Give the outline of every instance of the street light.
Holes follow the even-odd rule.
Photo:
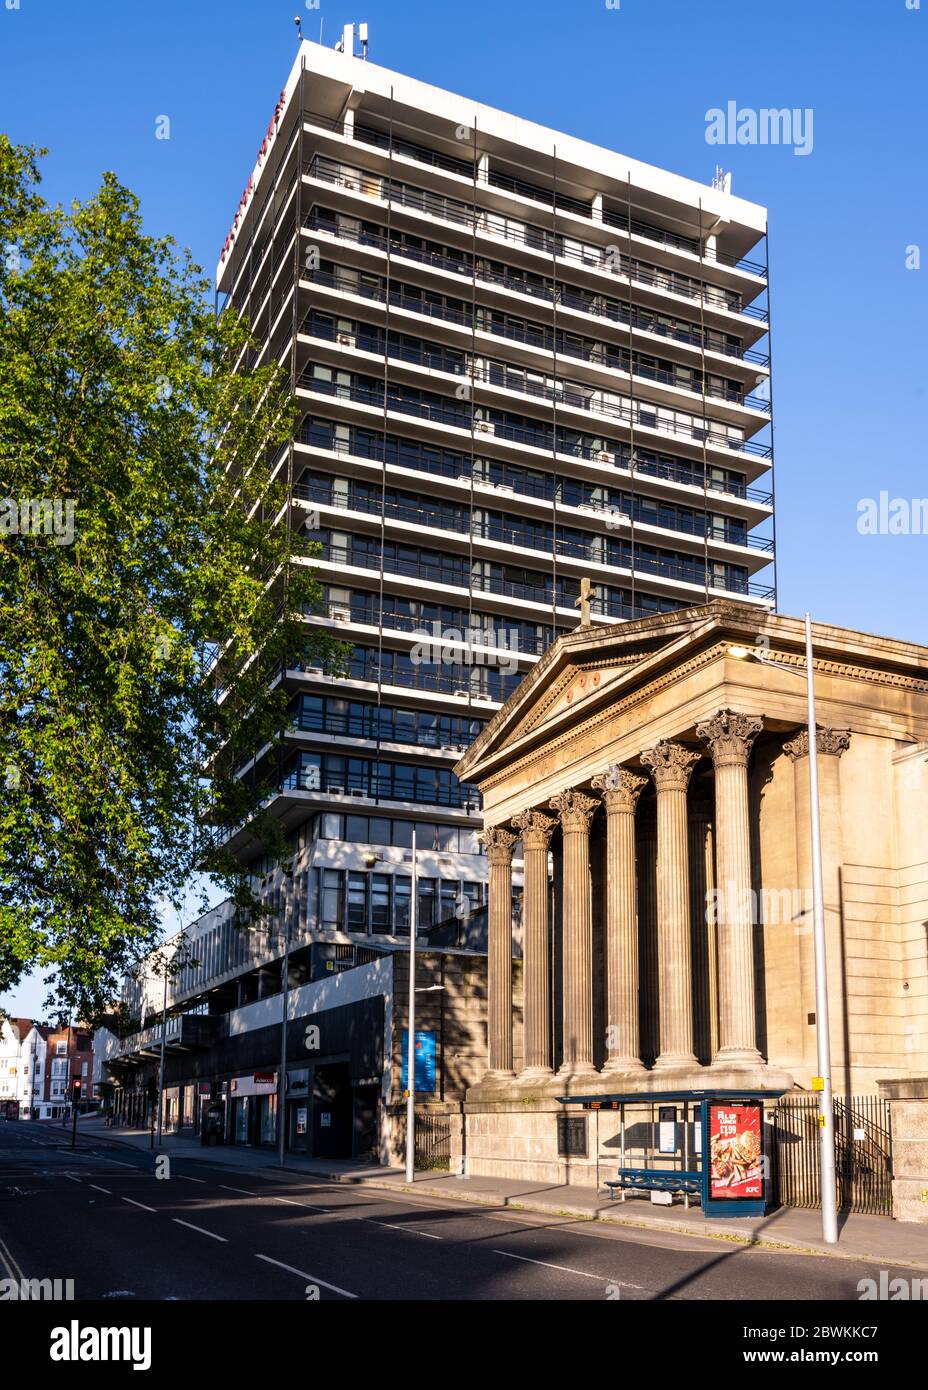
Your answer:
[[[823,1241],[835,1244],[838,1238],[834,1132],[834,1111],[831,1069],[823,878],[818,773],[817,730],[815,703],[811,616],[806,612],[805,627],[808,745],[813,907],[813,933],[815,969],[816,1035],[820,1090],[820,1174]],[[727,652],[737,659],[752,659],[795,675],[802,675],[795,668],[777,661],[758,649],[732,645]]]
[[[409,987],[407,1056],[406,1171],[406,1181],[411,1184],[414,1180],[415,1137],[415,1028],[416,990],[415,986],[417,917],[417,848],[416,823],[412,822],[410,922]],[[370,854],[365,856],[365,863],[371,868],[380,857]]]

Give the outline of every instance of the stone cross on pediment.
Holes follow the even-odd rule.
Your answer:
[[[580,628],[586,628],[591,626],[591,599],[596,596],[597,591],[588,577],[582,577],[580,588],[580,594],[574,605],[580,608],[581,615]]]

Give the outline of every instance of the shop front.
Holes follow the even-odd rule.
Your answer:
[[[232,1078],[228,1084],[231,1101],[231,1143],[239,1145],[272,1147],[277,1141],[277,1072],[261,1071]]]

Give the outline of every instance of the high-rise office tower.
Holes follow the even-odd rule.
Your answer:
[[[557,634],[577,624],[582,580],[592,587],[592,621],[619,622],[727,595],[772,607],[773,507],[765,210],[713,184],[698,183],[376,66],[357,56],[351,31],[339,51],[302,42],[216,268],[219,305],[246,314],[261,345],[258,359],[285,363],[302,412],[292,444],[279,458],[293,497],[286,525],[319,541],[326,611],[311,618],[354,644],[348,679],[334,683],[310,668],[282,674],[292,695],[293,731],[279,765],[277,811],[293,838],[296,876],[284,887],[300,930],[394,937],[408,930],[410,877],[401,862],[419,825],[419,925],[462,922],[484,901],[485,861],[478,852],[478,799],[451,772],[459,755]]]

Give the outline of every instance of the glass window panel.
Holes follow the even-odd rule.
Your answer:
[[[368,842],[375,845],[387,846],[391,845],[391,823],[389,819],[377,817],[372,817],[369,821]]]
[[[392,844],[397,847],[408,848],[412,848],[412,823],[408,821],[398,820],[392,820]],[[420,838],[419,842],[421,846],[423,842]]]
[[[371,927],[374,932],[389,933],[391,925],[390,898],[391,876],[379,874],[371,875]]]
[[[369,825],[367,817],[348,815],[346,821],[345,837],[349,843],[368,843]]]

